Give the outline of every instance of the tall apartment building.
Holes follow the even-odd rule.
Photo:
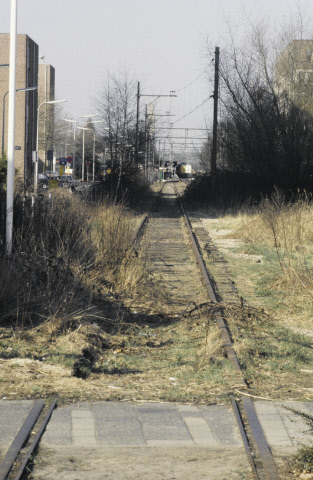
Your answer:
[[[39,172],[47,170],[52,170],[52,160],[54,145],[54,104],[50,105],[45,102],[47,102],[55,100],[55,70],[53,66],[46,64],[39,64],[38,89],[38,105],[40,106],[39,111],[39,148],[38,159],[39,163],[38,168]]]
[[[36,148],[36,137],[38,94],[36,90],[34,91],[16,91],[16,98],[15,123],[15,167],[19,176],[26,186],[32,183],[33,171],[32,153]],[[16,73],[16,90],[30,87],[37,87],[38,83],[38,46],[29,36],[20,33],[17,38]],[[8,129],[8,110],[9,68],[4,67],[0,69],[0,97],[2,100],[1,131],[1,146],[7,153]],[[0,64],[9,64],[10,50],[10,34],[0,34]]]
[[[278,92],[282,94],[285,92],[292,101],[301,108],[313,114],[313,40],[293,40],[278,56],[276,60],[276,84]]]

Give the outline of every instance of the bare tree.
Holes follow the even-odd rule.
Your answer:
[[[134,166],[135,155],[136,115],[137,97],[136,99],[137,81],[124,70],[117,75],[107,74],[105,83],[103,85],[101,93],[95,103],[99,113],[104,120],[103,126],[108,130],[103,130],[103,141],[110,153],[111,179],[111,195],[116,198],[121,186],[122,175],[128,172],[130,168]]]
[[[255,24],[250,22],[249,30],[243,40],[238,42],[230,30],[230,40],[227,47],[221,49],[220,77],[222,81],[220,98],[223,105],[223,115],[220,121],[220,143],[223,148],[224,165],[231,171],[257,176],[268,184],[277,183],[295,187],[307,173],[313,169],[313,156],[310,150],[313,144],[312,111],[303,107],[291,94],[290,90],[278,88],[277,75],[277,45],[282,43],[274,40],[268,18]],[[290,63],[306,61],[297,56],[305,47],[302,42],[298,54],[294,51],[287,57],[288,61],[281,61],[279,71],[283,73],[283,66],[290,71]],[[303,28],[303,23],[299,22],[300,27]],[[286,79],[287,74],[280,77]]]

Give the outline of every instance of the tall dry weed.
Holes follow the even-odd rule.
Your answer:
[[[134,249],[129,248],[134,237],[138,221],[136,221],[125,207],[121,205],[111,205],[105,208],[101,208],[94,225],[93,234],[93,239],[96,245],[97,257],[97,261],[99,272],[105,267],[107,279],[114,284],[120,295],[128,296],[134,293],[142,293],[147,286],[148,266],[147,268],[148,256],[144,244],[141,244],[140,248]]]
[[[77,291],[80,287],[80,281],[77,273],[93,260],[94,254],[90,240],[90,224],[86,206],[78,199],[64,193],[55,192],[50,200],[46,197],[40,198],[33,204],[30,198],[16,197],[14,208],[14,239],[13,254],[11,258],[1,257],[0,288],[0,320],[2,324],[14,324],[18,327],[27,322],[35,323],[48,316],[54,316],[58,311],[60,315],[68,313],[70,306],[77,297]]]
[[[92,309],[95,287],[99,290],[109,284],[111,288],[122,291],[128,282],[133,288],[142,275],[139,271],[139,265],[132,269],[132,256],[126,253],[134,233],[134,222],[128,211],[122,206],[117,206],[88,204],[85,200],[68,192],[55,191],[50,199],[46,197],[38,198],[33,206],[30,200],[18,195],[15,201],[14,232],[14,253],[10,259],[4,257],[0,258],[0,325],[10,325],[22,328],[26,325],[35,325],[46,322],[48,318],[61,325],[63,330],[78,318],[75,312],[81,312],[80,319],[94,318],[96,312]]]
[[[271,197],[263,200],[257,209],[255,209],[252,215],[243,216],[243,227],[238,231],[236,236],[251,244],[262,245],[274,248],[277,256],[281,271],[280,281],[293,286],[298,286],[300,290],[304,290],[311,296],[313,296],[313,254],[312,248],[313,236],[313,224],[312,219],[313,213],[312,196],[305,192],[299,195],[291,201],[287,201],[282,191],[276,190]]]
[[[125,254],[125,252],[128,248],[133,235],[134,235],[134,230],[129,212],[122,205],[112,205],[110,206],[100,208],[95,219],[93,231],[93,238],[97,248],[97,259],[106,265],[110,265],[114,269],[115,265],[120,265],[121,261]]]

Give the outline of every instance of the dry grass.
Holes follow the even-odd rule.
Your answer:
[[[218,332],[210,320],[210,315],[197,310],[191,313],[185,305],[178,307],[154,280],[150,272],[144,241],[140,249],[132,250],[128,248],[140,220],[121,205],[91,205],[65,192],[56,192],[49,203],[45,197],[37,202],[34,211],[18,197],[16,204],[14,256],[9,260],[2,257],[0,279],[0,362],[2,374],[0,382],[0,398],[24,398],[57,395],[65,402],[80,399],[125,399],[171,401],[208,402],[227,397],[235,381],[232,369],[226,362],[226,368],[222,367],[223,354]]]
[[[223,364],[224,357],[217,329],[206,314],[198,311],[177,320],[177,316],[150,319],[145,316],[138,317],[135,324],[121,323],[121,332],[114,335],[105,333],[100,324],[85,324],[59,337],[49,330],[49,325],[39,331],[28,331],[26,335],[19,334],[9,335],[6,329],[0,330],[0,342],[2,353],[0,364],[2,374],[0,384],[0,397],[13,398],[23,398],[58,395],[61,403],[76,400],[121,400],[178,401],[192,403],[212,403],[227,398],[236,382],[236,376],[227,361]],[[73,366],[83,350],[92,346],[96,349],[97,359],[91,367],[89,377],[84,379],[73,376]]]
[[[144,276],[144,264],[141,253],[134,262],[127,250],[140,218],[132,217],[123,206],[113,206],[106,204],[92,205],[69,193],[56,191],[49,202],[47,197],[38,199],[33,210],[28,200],[18,197],[16,201],[15,211],[14,254],[10,259],[0,257],[0,325],[23,329],[39,326],[50,321],[56,329],[64,330],[85,320],[95,319],[105,307],[111,297],[120,296],[129,285],[134,292]]]
[[[313,309],[310,264],[312,260],[311,227],[307,225],[312,211],[310,199],[301,196],[295,204],[276,199],[265,201],[260,208],[217,217],[209,212],[204,217],[194,214],[195,219],[200,219],[200,225],[206,229],[215,244],[228,262],[229,278],[233,281],[239,295],[233,294],[232,301],[229,296],[229,287],[225,286],[225,314],[234,342],[234,347],[252,395],[275,399],[312,400],[313,396],[312,372],[313,368],[312,339],[312,319]],[[218,286],[220,281],[225,281],[225,269],[217,262],[212,244],[208,242],[208,256],[206,260]],[[303,271],[307,276],[306,284],[303,280]],[[243,309],[239,297],[244,298]],[[297,274],[297,283],[294,279]]]
[[[231,330],[234,343],[234,348],[243,370],[247,382],[250,388],[249,392],[257,396],[261,396],[270,399],[287,399],[312,401],[313,395],[313,386],[311,378],[311,374],[313,367],[313,356],[311,339],[277,322],[261,309],[246,307],[241,308],[237,305],[226,305],[226,318]]]
[[[312,203],[312,198],[305,193],[299,196],[291,202],[286,200],[283,194],[277,190],[270,199],[264,199],[262,203],[255,209],[242,213],[241,217],[244,224],[242,228],[238,230],[239,239],[240,237],[255,243],[260,243],[290,252],[295,251],[306,251],[306,246],[313,241],[313,226],[311,221],[313,208]]]
[[[300,195],[293,202],[287,202],[281,192],[277,191],[270,199],[266,199],[255,209],[240,213],[237,218],[242,226],[223,237],[237,239],[245,243],[245,251],[241,250],[245,254],[255,254],[272,261],[272,265],[277,263],[276,274],[267,279],[268,288],[273,289],[282,294],[285,298],[292,314],[299,311],[299,306],[304,304],[309,308],[313,308],[313,252],[312,248],[313,236],[313,227],[312,218],[313,212],[312,197],[306,194]]]
[[[201,403],[225,401],[236,389],[236,375],[224,356],[219,334],[209,309],[200,309],[172,304],[150,275],[145,247],[137,251],[127,249],[139,219],[132,216],[123,206],[89,205],[72,196],[62,194],[49,205],[44,204],[32,214],[18,217],[16,227],[16,254],[10,262],[2,258],[0,324],[0,364],[2,375],[0,382],[0,396],[10,398],[57,395],[65,402],[80,399],[174,401]],[[271,398],[311,399],[313,394],[309,370],[313,370],[313,361],[310,341],[295,334],[268,318],[262,308],[242,310],[237,306],[225,305],[226,315],[235,343],[236,350],[253,395]],[[275,243],[265,245],[265,237],[270,235],[271,229],[263,218],[262,234],[260,224],[263,211],[254,215],[241,215],[240,219],[259,231],[257,238],[246,228],[234,234],[246,249],[270,250],[279,264]],[[85,371],[86,379],[73,376],[74,365],[83,358],[88,367]],[[233,216],[221,219],[225,233],[230,221],[235,224]],[[94,360],[86,362],[83,351],[94,352]],[[251,271],[243,273],[247,280],[256,267],[251,263]],[[245,234],[245,245],[240,239]],[[281,216],[276,220],[280,226]]]

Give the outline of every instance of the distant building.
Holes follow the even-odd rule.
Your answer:
[[[36,90],[26,92],[20,91],[16,93],[15,130],[15,145],[17,149],[15,152],[15,167],[20,177],[26,186],[32,183],[33,179],[33,172],[32,151],[36,149],[36,137],[38,94]],[[38,83],[38,46],[29,36],[20,33],[17,37],[16,82],[16,89],[20,89],[28,87],[37,87]],[[0,122],[1,146],[7,154],[8,120],[8,111],[9,67],[0,68],[0,97],[2,101],[1,121]],[[0,64],[9,64],[10,50],[10,34],[0,34]],[[3,113],[4,115],[4,124],[3,121]]]
[[[276,87],[279,94],[286,93],[290,100],[313,115],[313,40],[293,40],[278,56],[276,60]]]
[[[47,170],[52,170],[52,161],[54,145],[54,105],[45,104],[44,102],[47,102],[55,100],[55,70],[53,66],[46,64],[39,64],[38,91],[38,105],[41,105],[39,112],[39,152],[38,156],[39,162],[38,168],[39,172]]]

